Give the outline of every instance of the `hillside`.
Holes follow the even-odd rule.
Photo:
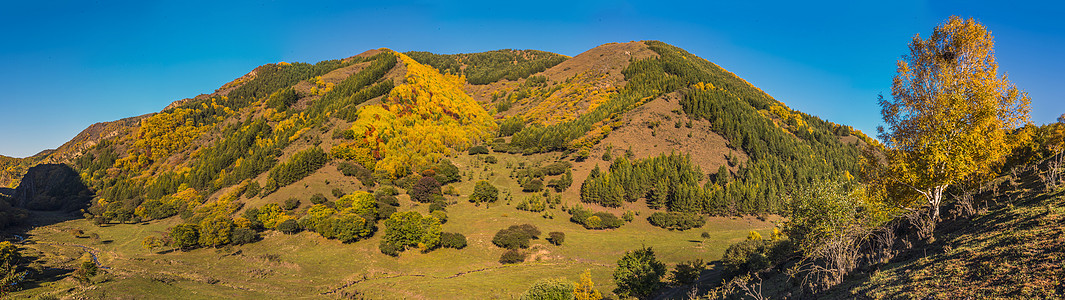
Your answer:
[[[1,159],[10,183],[21,182],[1,207],[15,226],[7,230],[27,258],[18,296],[57,295],[97,298],[167,294],[251,298],[296,296],[396,298],[514,297],[538,279],[552,277],[576,279],[585,269],[605,296],[616,286],[610,275],[618,258],[630,250],[650,245],[669,266],[693,260],[717,261],[730,243],[742,241],[753,230],[768,236],[786,207],[782,196],[796,186],[859,173],[860,143],[876,143],[858,131],[793,110],[727,70],[676,47],[656,41],[605,44],[573,57],[532,50],[503,50],[466,54],[400,53],[387,49],[374,49],[351,57],[314,63],[278,63],[263,65],[206,95],[176,101],[158,113],[92,125],[62,147],[31,159]],[[537,238],[509,246],[520,234],[499,231],[520,223],[534,225]],[[80,263],[102,267],[100,275],[86,276]],[[550,232],[563,232],[566,241],[547,239]]]

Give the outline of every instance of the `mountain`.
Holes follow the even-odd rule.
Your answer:
[[[607,264],[634,241],[664,246],[672,263],[698,255],[712,261],[721,255],[724,243],[686,254],[683,249],[699,237],[691,231],[663,229],[707,228],[720,241],[737,241],[753,229],[768,233],[775,216],[785,210],[783,195],[797,186],[858,173],[861,146],[877,143],[856,130],[794,110],[727,70],[674,46],[656,41],[605,44],[573,57],[535,50],[504,50],[464,54],[402,53],[378,48],[351,57],[314,63],[278,63],[263,65],[208,94],[176,101],[160,112],[92,125],[56,150],[26,159],[1,158],[6,184],[21,183],[9,199],[12,210],[29,209],[30,219],[55,216],[55,222],[17,227],[48,243],[86,244],[104,254],[95,264],[113,266],[105,290],[76,289],[78,293],[101,296],[131,288],[134,294],[157,289],[179,292],[237,293],[245,297],[313,293],[375,297],[365,288],[387,286],[389,278],[431,271],[440,285],[467,272],[465,265],[496,271],[498,251],[492,233],[516,221],[569,232],[570,249],[538,243],[520,254],[550,264],[570,260],[587,262],[595,279],[610,287]],[[256,265],[254,269],[239,268],[246,279],[227,279],[230,271],[186,265],[177,273],[155,271],[166,258],[196,264],[211,251],[225,251],[225,263]],[[407,285],[392,294],[432,298],[465,295]],[[39,231],[57,226],[100,235],[89,242],[80,234],[61,236]],[[509,294],[526,289],[491,284],[478,295]],[[358,261],[320,266],[345,253],[355,253]],[[273,287],[267,281],[308,276],[319,282],[284,281]],[[342,277],[311,274],[315,268],[329,269]],[[179,251],[158,253],[153,240]],[[463,253],[473,253],[453,264],[442,260]],[[54,266],[69,252],[43,262]],[[598,250],[591,241],[613,246]],[[441,268],[418,269],[422,262]],[[529,270],[504,276],[529,276]],[[580,270],[564,269],[575,277]],[[37,247],[41,253],[59,253]]]

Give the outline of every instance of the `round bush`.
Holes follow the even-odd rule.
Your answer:
[[[519,250],[513,249],[503,252],[499,260],[500,264],[511,264],[524,262],[525,258],[526,258],[526,254]]]
[[[402,250],[403,250],[401,246],[390,243],[386,241],[382,241],[379,246],[379,250],[384,254],[394,257],[397,257]]]
[[[288,219],[277,225],[277,230],[283,233],[288,234],[292,234],[296,233],[300,231],[300,228],[295,219]]]
[[[557,246],[558,246],[562,245],[565,239],[565,234],[562,232],[550,232],[548,237],[547,240],[551,243]]]
[[[441,247],[459,249],[465,248],[467,245],[467,240],[465,236],[459,233],[449,233],[445,232],[441,234]]]
[[[254,242],[259,239],[259,235],[256,231],[246,228],[238,227],[232,229],[230,233],[230,242],[233,244],[240,245]]]
[[[298,208],[300,204],[300,200],[296,198],[288,198],[284,203],[282,207],[286,210],[292,210]]]
[[[565,300],[574,299],[574,291],[575,287],[574,283],[561,278],[549,278],[539,280],[521,295],[521,300]]]
[[[311,195],[310,202],[313,204],[322,204],[328,201],[326,197],[322,194],[321,193],[317,193],[312,196]]]

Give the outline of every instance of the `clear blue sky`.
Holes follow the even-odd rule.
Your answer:
[[[24,157],[45,149],[58,147],[90,124],[158,111],[173,101],[209,92],[262,64],[281,61],[313,62],[350,56],[369,49],[386,47],[399,51],[422,50],[440,53],[475,52],[506,48],[545,50],[572,56],[603,43],[653,39],[673,44],[725,67],[794,108],[874,134],[880,118],[876,97],[881,93],[889,96],[895,61],[907,51],[907,44],[917,32],[925,34],[952,14],[976,18],[991,29],[996,38],[1000,69],[1032,97],[1032,120],[1038,124],[1051,122],[1065,110],[1065,95],[1061,73],[1065,68],[1065,22],[1060,21],[1065,9],[1058,2],[901,1],[700,1],[668,4],[664,1],[496,1],[477,3],[443,1],[397,4],[382,0],[363,4],[356,1],[174,1],[169,4],[152,1],[4,1],[0,2],[0,146],[1,155]]]

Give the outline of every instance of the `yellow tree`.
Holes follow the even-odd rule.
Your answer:
[[[945,188],[967,180],[979,181],[988,177],[1010,152],[1009,131],[1028,122],[1029,98],[999,72],[993,48],[993,37],[986,27],[972,19],[964,20],[953,15],[948,21],[936,27],[929,38],[923,39],[918,33],[909,46],[910,54],[897,62],[897,74],[893,80],[891,100],[880,97],[879,102],[886,127],[877,128],[887,148],[888,167],[893,181],[911,192],[901,205],[910,209],[928,205],[928,213],[920,218],[925,225],[922,235],[928,239],[939,217],[939,209]]]
[[[594,283],[591,278],[590,270],[586,270],[585,272],[580,275],[580,281],[576,285],[574,289],[574,298],[577,300],[598,300],[602,299],[602,295],[595,287]]]

